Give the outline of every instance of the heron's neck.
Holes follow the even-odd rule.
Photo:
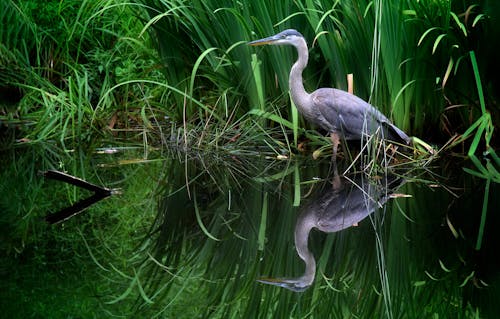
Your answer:
[[[306,264],[306,268],[303,277],[302,275],[303,280],[308,282],[310,284],[313,282],[316,270],[316,262],[314,256],[308,247],[308,237],[311,230],[315,225],[315,220],[313,215],[309,214],[301,214],[297,222],[295,232],[295,242],[296,250],[299,256]]]
[[[301,113],[304,114],[306,110],[304,110],[309,104],[309,94],[305,91],[303,83],[302,73],[308,62],[308,50],[306,42],[302,40],[296,47],[298,54],[298,58],[292,67],[289,78],[289,86],[292,99],[295,104]]]

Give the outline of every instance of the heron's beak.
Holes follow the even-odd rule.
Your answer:
[[[270,36],[272,37],[268,37],[261,39],[252,41],[247,43],[248,45],[253,46],[258,46],[272,44],[277,40],[279,39],[275,37],[277,36]]]

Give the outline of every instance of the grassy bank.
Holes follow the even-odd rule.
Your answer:
[[[483,47],[492,23],[487,8],[463,0],[449,3],[424,2],[359,2],[347,5],[330,0],[321,4],[310,1],[270,4],[263,0],[244,5],[233,1],[139,1],[133,4],[101,0],[44,4],[34,1],[7,1],[2,4],[2,21],[7,27],[0,34],[1,65],[2,123],[22,123],[17,137],[32,141],[55,139],[62,143],[87,141],[96,136],[113,135],[140,138],[169,123],[218,130],[237,125],[240,130],[255,130],[251,122],[258,120],[263,129],[278,127],[294,136],[291,147],[296,147],[297,135],[304,135],[303,129],[309,129],[289,103],[287,77],[296,53],[290,48],[270,48],[256,50],[245,45],[247,41],[273,34],[278,30],[292,27],[301,31],[310,42],[311,61],[305,75],[306,86],[310,91],[320,86],[346,88],[346,74],[354,73],[355,94],[371,102],[394,120],[396,124],[412,134],[439,143],[456,134],[465,132],[481,114],[476,92],[469,87],[475,75],[468,54],[474,50],[480,74],[489,76],[487,69],[491,63]],[[483,76],[485,108],[496,118],[494,81]]]

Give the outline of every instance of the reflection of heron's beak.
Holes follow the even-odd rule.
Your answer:
[[[271,44],[277,40],[279,40],[274,36],[270,36],[272,37],[269,37],[257,40],[252,41],[247,43],[248,45],[253,46],[259,46],[264,45]]]
[[[257,280],[257,281],[261,283],[267,284],[284,288],[297,292],[301,292],[304,291],[309,288],[310,285],[304,285],[304,283],[299,280],[295,279],[277,278],[261,278]]]
[[[264,278],[257,279],[257,281],[262,283],[274,285],[278,285],[282,283],[284,280],[285,279],[273,278],[268,278],[262,277]]]

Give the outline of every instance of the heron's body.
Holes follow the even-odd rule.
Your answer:
[[[321,88],[311,93],[306,92],[303,84],[302,73],[308,63],[308,51],[307,44],[303,36],[295,30],[289,29],[270,37],[248,43],[253,46],[266,44],[277,45],[292,45],[297,49],[298,59],[291,68],[289,80],[289,86],[292,99],[300,113],[309,121],[321,127],[331,134],[334,145],[334,157],[336,153],[336,148],[340,137],[349,140],[362,139],[364,135],[371,135],[378,131],[383,139],[405,144],[410,144],[410,138],[374,107],[360,98],[343,90],[331,88]]]
[[[394,125],[380,112],[372,106],[357,96],[341,90],[332,88],[321,88],[310,94],[311,103],[313,104],[311,115],[305,110],[301,112],[307,120],[321,127],[331,133],[338,133],[347,140],[359,140],[362,136],[363,132],[370,134],[374,133],[380,128],[381,134],[385,139],[398,142],[409,143],[409,137],[402,131]]]

